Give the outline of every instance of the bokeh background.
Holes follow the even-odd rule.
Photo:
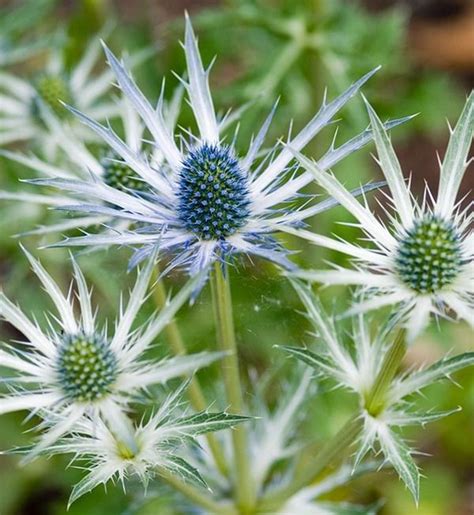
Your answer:
[[[216,105],[223,111],[258,97],[241,123],[239,138],[243,148],[277,96],[282,97],[269,140],[285,135],[291,118],[297,131],[319,107],[326,87],[330,98],[341,92],[356,78],[380,63],[384,67],[363,90],[384,120],[420,112],[416,119],[392,132],[405,173],[412,172],[415,191],[421,194],[426,181],[435,192],[438,178],[437,150],[442,156],[449,135],[446,120],[454,123],[474,82],[474,4],[469,0],[346,1],[342,0],[120,0],[29,0],[0,2],[0,40],[6,49],[37,40],[46,48],[24,64],[9,66],[7,70],[28,78],[40,73],[50,47],[62,48],[68,65],[73,66],[89,41],[109,21],[115,26],[108,42],[116,52],[132,52],[147,45],[157,50],[134,74],[150,98],[157,98],[164,74],[170,91],[176,83],[170,71],[182,72],[185,63],[179,43],[183,30],[183,13],[186,8],[192,16],[205,63],[217,55],[211,78]],[[422,480],[420,505],[417,511],[408,492],[390,471],[364,478],[332,495],[365,503],[383,498],[382,515],[470,515],[474,514],[474,378],[470,369],[456,375],[460,388],[446,382],[430,388],[418,404],[441,410],[462,404],[463,411],[408,435],[422,452],[418,459],[427,477]],[[296,311],[301,308],[290,287],[270,264],[258,261],[238,264],[233,271],[236,320],[241,357],[251,375],[276,367],[279,373],[273,396],[294,371],[272,346],[276,344],[311,343],[306,320]],[[70,488],[82,472],[68,466],[65,458],[41,459],[22,469],[16,456],[0,456],[0,515],[64,515]],[[54,219],[57,215],[40,207],[5,201],[0,204],[0,287],[37,316],[50,307],[30,273],[13,236]],[[165,490],[151,488],[147,500],[132,489],[125,493],[111,486],[107,494],[101,487],[72,506],[71,515],[136,514],[180,514]],[[124,271],[128,252],[115,250],[79,257],[89,279],[95,286],[95,298],[103,318],[115,312],[120,291],[128,287],[134,276]],[[473,347],[474,336],[463,324],[442,324],[429,330],[408,353],[406,366],[432,362],[449,350],[460,352]],[[323,386],[311,405],[303,433],[323,439],[336,431],[352,408],[352,399]],[[181,312],[179,319],[191,351],[212,346],[213,328],[207,291],[195,307]],[[381,177],[367,147],[338,166],[334,171],[350,185]],[[0,450],[27,442],[31,435],[22,433],[30,426],[19,414],[0,418]],[[341,115],[338,142],[365,128],[368,122],[361,100],[356,98]],[[298,264],[324,267],[325,259],[344,264],[342,256],[290,240]],[[320,233],[336,231],[349,239],[357,238],[358,232],[337,222],[351,220],[342,209],[334,209],[311,221]],[[31,172],[0,157],[0,189],[21,189],[17,179],[32,177]],[[65,250],[38,251],[43,261],[67,287],[70,271]],[[349,293],[343,287],[320,291],[325,305],[334,310],[347,305]],[[330,144],[335,130],[327,129],[307,149],[308,155],[319,156]],[[303,47],[297,44],[295,27],[315,34],[312,45]],[[55,239],[29,236],[21,239],[30,250]],[[461,189],[467,194],[474,185],[472,166]],[[218,373],[214,368],[201,376],[208,389]],[[18,336],[4,323],[0,328],[2,340]],[[170,286],[179,285],[184,278],[178,273],[169,278]],[[185,108],[180,122],[187,126],[194,122]],[[166,354],[166,341],[156,352]]]

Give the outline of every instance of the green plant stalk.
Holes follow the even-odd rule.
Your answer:
[[[282,51],[265,75],[254,83],[245,88],[244,93],[247,98],[251,99],[259,96],[263,94],[271,95],[282,79],[291,67],[299,58],[304,48],[304,42],[299,39],[290,39]]]
[[[188,483],[187,484],[164,468],[158,468],[158,473],[161,479],[174,489],[194,503],[209,511],[210,513],[218,515],[238,515],[238,512],[232,506],[214,501],[210,496],[205,494],[205,490],[199,489]]]
[[[227,352],[221,362],[225,389],[230,412],[238,414],[243,414],[243,402],[233,318],[232,302],[229,282],[226,278],[227,271],[220,263],[216,263],[212,273],[211,282],[214,312],[216,323],[217,338],[220,350]],[[232,436],[235,466],[235,499],[241,514],[248,514],[253,513],[255,502],[255,493],[252,482],[249,460],[246,429],[242,425],[235,428],[232,432]]]
[[[164,329],[167,340],[172,350],[175,355],[182,355],[187,354],[187,350],[177,323],[173,319]],[[226,476],[229,472],[225,455],[215,435],[211,434],[206,434],[206,438],[211,452],[215,462],[220,472]],[[198,379],[194,376],[191,380],[188,387],[188,395],[191,403],[195,410],[200,411],[204,411],[209,408],[199,383]],[[157,307],[161,310],[166,304],[168,296],[164,283],[159,277],[159,270],[156,269],[154,275],[157,282],[153,290],[153,298]]]
[[[365,409],[370,415],[376,417],[384,409],[385,403],[385,396],[395,376],[406,353],[407,348],[405,334],[405,332],[402,328],[397,334],[393,343],[385,355],[380,371],[365,401]]]
[[[304,470],[286,487],[263,498],[259,504],[259,512],[266,513],[276,510],[291,496],[310,483],[328,466],[342,458],[357,439],[363,427],[363,420],[359,413],[353,416],[333,438],[322,447],[311,466]],[[392,345],[385,356],[380,370],[366,398],[365,408],[370,415],[377,416],[383,410],[385,403],[385,396],[390,385],[398,370],[406,352],[405,332],[403,329],[398,332]]]
[[[335,436],[322,447],[309,467],[297,476],[284,488],[280,490],[263,497],[258,506],[258,513],[271,513],[278,510],[286,500],[313,481],[322,472],[330,465],[340,460],[347,450],[354,442],[357,438],[363,426],[363,422],[358,413],[348,420]]]

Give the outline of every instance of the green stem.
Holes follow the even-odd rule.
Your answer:
[[[304,43],[299,39],[292,39],[291,38],[280,53],[264,76],[255,83],[251,84],[245,88],[244,93],[245,97],[250,98],[254,98],[263,95],[271,95],[282,79],[294,63],[300,56],[304,47]]]
[[[259,511],[263,513],[278,509],[288,498],[310,483],[328,466],[341,459],[350,447],[355,442],[363,427],[363,419],[359,414],[355,414],[332,439],[322,447],[311,466],[297,475],[287,487],[272,494],[263,497],[259,505]],[[406,352],[405,331],[401,329],[397,334],[393,343],[384,358],[381,368],[365,401],[365,408],[370,415],[375,416],[379,415],[384,408],[386,394],[398,370]]]
[[[167,340],[172,350],[175,355],[183,355],[187,354],[186,348],[178,326],[173,319],[164,329]],[[220,472],[224,475],[228,475],[228,464],[224,453],[215,435],[208,433],[206,437],[215,462]],[[200,411],[204,411],[209,408],[197,378],[193,377],[190,382],[188,389],[188,395],[191,403],[195,410]],[[156,305],[160,310],[165,306],[168,298],[167,292],[162,280],[158,280],[153,292],[153,297]],[[155,278],[158,279],[159,275],[159,271],[155,270]]]
[[[158,472],[161,479],[174,489],[178,491],[194,503],[209,511],[210,513],[220,515],[237,515],[237,513],[233,507],[227,504],[220,503],[215,501],[199,489],[183,481],[165,469],[159,467]]]
[[[405,332],[403,329],[398,332],[392,345],[385,356],[379,373],[375,380],[374,384],[366,398],[365,405],[366,411],[372,416],[376,417],[384,409],[386,393],[394,378],[406,353],[407,347],[405,339]]]
[[[216,263],[212,275],[211,281],[214,311],[216,322],[217,338],[220,349],[227,353],[222,360],[223,379],[230,411],[239,414],[243,414],[243,407],[242,390],[240,380],[239,367],[234,327],[231,295],[229,282],[226,278],[227,270],[223,270],[221,263]],[[232,431],[232,437],[236,472],[235,485],[235,491],[236,501],[242,514],[253,513],[255,501],[255,493],[251,479],[246,430],[242,424]]]
[[[355,415],[343,426],[337,434],[322,447],[310,466],[299,475],[295,477],[287,487],[263,497],[259,505],[259,512],[266,513],[278,510],[286,500],[313,481],[327,467],[340,459],[354,442],[358,436],[362,428],[363,422],[359,415]]]

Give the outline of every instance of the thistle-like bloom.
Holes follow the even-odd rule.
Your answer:
[[[117,116],[119,108],[115,102],[105,99],[111,88],[112,75],[109,69],[97,74],[93,71],[100,51],[100,40],[96,39],[89,45],[81,59],[71,72],[67,71],[60,51],[52,51],[44,71],[31,81],[0,71],[0,146],[21,141],[31,141],[47,156],[53,156],[58,143],[45,129],[42,111],[46,109],[61,119],[70,118],[69,122],[74,120],[61,103],[61,101],[75,106],[95,119],[104,120]],[[81,138],[90,140],[93,133],[81,129]],[[135,64],[145,57],[141,54],[134,57],[130,61]]]
[[[208,486],[198,470],[182,457],[186,443],[192,442],[200,435],[233,427],[238,424],[249,420],[249,418],[224,412],[201,412],[190,414],[183,412],[182,394],[186,383],[161,403],[158,411],[145,422],[129,425],[126,441],[110,427],[101,421],[95,424],[90,419],[83,419],[76,425],[74,433],[65,437],[61,441],[47,449],[47,453],[55,454],[60,453],[74,454],[74,461],[81,461],[81,468],[88,470],[87,475],[74,487],[68,504],[70,504],[97,486],[112,481],[119,481],[125,490],[127,480],[137,477],[146,487],[150,479],[165,473],[170,473],[202,487]]]
[[[51,136],[56,142],[61,154],[54,165],[37,155],[28,155],[24,153],[0,149],[0,155],[31,169],[40,178],[57,178],[87,180],[91,178],[95,182],[100,182],[122,192],[132,191],[137,192],[146,192],[147,184],[135,172],[109,151],[102,150],[97,157],[74,130],[67,124],[63,123],[47,110],[42,110],[42,116]],[[149,149],[143,139],[144,127],[138,115],[125,97],[119,103],[120,110],[119,117],[123,128],[124,138],[129,148],[138,154],[149,156],[151,166],[159,170],[163,163],[163,155],[156,147]],[[19,191],[0,191],[0,200],[52,206],[64,210],[80,201],[88,200],[62,194],[56,194],[46,187],[44,193],[37,193],[36,185],[33,191],[24,187]],[[113,225],[114,220],[108,215],[77,217],[42,226],[27,233],[32,234],[59,233],[78,228],[86,228],[102,224]],[[171,101],[165,107],[164,117],[171,131],[174,127],[181,103],[182,88],[177,88]],[[123,229],[131,225],[126,221],[121,220],[120,224]]]
[[[143,390],[155,384],[165,383],[169,379],[191,373],[219,358],[220,353],[204,353],[168,359],[157,362],[146,359],[145,354],[158,335],[188,298],[195,287],[196,279],[190,281],[175,296],[162,311],[152,316],[140,328],[131,328],[145,298],[156,255],[152,255],[145,268],[140,271],[126,308],[121,309],[112,334],[108,335],[107,326],[98,327],[91,303],[90,294],[81,271],[73,260],[73,264],[80,308],[80,317],[75,316],[71,294],[65,297],[58,286],[38,261],[26,253],[35,273],[56,307],[59,316],[49,321],[49,330],[45,331],[25,316],[21,310],[2,293],[0,293],[0,315],[25,336],[27,341],[19,342],[20,348],[0,349],[0,365],[17,373],[12,377],[7,379],[11,392],[0,398],[0,414],[27,409],[34,413],[45,409],[56,414],[59,420],[42,438],[32,455],[36,454],[72,428],[85,415],[95,422],[100,416],[124,435],[127,429],[123,414]]]
[[[416,371],[409,371],[395,378],[375,411],[370,409],[368,405],[372,389],[381,370],[383,362],[393,339],[394,319],[380,328],[376,335],[372,337],[366,320],[359,314],[355,320],[352,338],[353,350],[351,351],[338,331],[334,319],[325,312],[309,287],[295,281],[293,284],[306,308],[309,320],[313,325],[319,346],[313,350],[301,347],[283,347],[284,350],[314,369],[318,376],[332,380],[337,386],[347,388],[359,397],[361,409],[360,417],[362,421],[363,428],[360,433],[354,467],[358,467],[369,451],[381,451],[386,461],[392,465],[417,502],[419,495],[420,472],[412,457],[413,452],[398,433],[397,428],[410,425],[425,424],[456,412],[459,408],[449,411],[420,413],[414,412],[411,400],[413,394],[463,368],[474,365],[474,351],[443,359],[423,369]]]
[[[293,158],[291,151],[278,145],[261,158],[261,148],[272,118],[273,110],[251,144],[245,157],[238,156],[233,144],[226,143],[222,134],[228,120],[216,118],[208,81],[208,72],[203,67],[191,23],[187,18],[184,49],[186,57],[188,81],[184,82],[200,135],[180,134],[181,146],[177,145],[163,118],[163,90],[156,108],[152,106],[137,87],[123,66],[106,47],[106,53],[120,88],[134,106],[151,134],[155,145],[164,154],[167,173],[160,173],[141,155],[128,146],[109,128],[103,126],[76,110],[71,109],[85,124],[97,132],[123,160],[125,164],[135,171],[153,193],[138,197],[133,191],[119,193],[104,185],[64,180],[48,181],[43,183],[90,197],[90,205],[79,205],[75,209],[89,215],[105,214],[124,220],[134,221],[137,225],[132,231],[120,231],[116,234],[103,234],[67,239],[62,245],[99,245],[120,244],[138,247],[131,265],[143,259],[158,244],[162,250],[173,252],[175,258],[170,266],[186,266],[195,274],[217,260],[223,260],[236,253],[251,254],[264,257],[286,267],[292,267],[285,252],[271,235],[282,227],[298,225],[304,220],[331,206],[332,202],[310,205],[312,198],[303,206],[289,210],[289,203],[296,200],[302,188],[312,181],[312,174],[291,175],[288,167]],[[319,111],[302,131],[290,140],[293,147],[301,149],[322,129],[329,124],[334,116],[371,76],[375,70],[359,80],[345,92],[330,103],[325,102]],[[337,149],[332,147],[318,163],[325,170],[371,140],[371,131],[366,131]]]
[[[357,260],[356,270],[338,268],[333,271],[308,271],[296,273],[299,277],[329,285],[334,284],[360,285],[370,297],[352,307],[354,313],[394,304],[398,305],[407,318],[408,340],[413,340],[428,324],[431,313],[444,315],[452,313],[474,325],[474,235],[470,229],[472,204],[462,211],[457,197],[460,184],[469,164],[468,155],[474,132],[474,93],[471,93],[452,135],[441,167],[438,194],[435,201],[427,188],[422,203],[417,203],[411,194],[388,136],[375,112],[368,106],[378,153],[378,160],[390,190],[393,213],[388,213],[388,223],[381,222],[369,207],[357,201],[332,174],[325,172],[316,164],[297,152],[297,157],[303,166],[312,173],[317,182],[358,220],[360,228],[374,245],[371,249],[361,248],[350,243],[318,235],[305,230],[296,230],[297,234],[318,245],[322,245],[345,253]]]

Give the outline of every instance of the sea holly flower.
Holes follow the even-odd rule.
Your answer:
[[[474,365],[474,352],[463,353],[456,356],[444,358],[430,366],[414,371],[408,371],[394,378],[375,410],[370,407],[370,398],[393,339],[395,319],[391,320],[380,328],[373,337],[366,319],[360,314],[355,318],[352,338],[353,346],[348,346],[342,332],[338,330],[335,319],[326,313],[310,288],[296,281],[292,281],[296,290],[305,306],[308,318],[312,325],[318,342],[318,347],[311,349],[303,347],[282,347],[283,350],[311,367],[319,377],[331,380],[336,386],[345,388],[356,394],[360,401],[360,416],[362,428],[358,439],[354,465],[356,469],[370,450],[382,453],[386,461],[392,465],[418,503],[420,472],[412,456],[416,452],[407,445],[396,430],[401,427],[432,422],[456,412],[459,408],[449,411],[420,413],[413,410],[413,395],[425,388],[461,369]]]
[[[164,399],[157,411],[147,419],[139,423],[131,423],[128,428],[129,433],[126,441],[111,427],[100,420],[96,423],[88,419],[81,419],[71,433],[44,451],[49,454],[74,454],[73,463],[77,462],[81,464],[81,468],[88,471],[86,475],[74,488],[69,500],[69,505],[100,484],[106,484],[110,481],[120,482],[125,490],[127,482],[135,478],[139,479],[146,488],[152,478],[168,473],[176,476],[199,487],[207,488],[207,484],[198,470],[183,457],[186,447],[191,443],[196,443],[197,436],[235,427],[237,424],[248,421],[248,417],[222,412],[214,412],[206,411],[189,414],[183,411],[182,395],[186,384]]]
[[[355,270],[340,268],[328,271],[301,271],[296,276],[328,285],[342,284],[363,286],[369,298],[355,305],[350,312],[357,313],[396,303],[407,317],[408,340],[413,340],[427,325],[431,314],[440,315],[454,314],[472,325],[474,321],[474,236],[470,227],[472,221],[471,204],[461,210],[461,200],[457,200],[458,190],[469,164],[468,155],[474,132],[474,93],[471,93],[451,137],[441,168],[438,193],[436,201],[427,187],[422,203],[418,203],[411,194],[388,136],[375,112],[368,106],[378,154],[378,160],[390,190],[393,212],[389,213],[387,223],[383,223],[373,212],[368,205],[358,202],[335,177],[299,153],[294,152],[301,164],[312,173],[316,181],[354,216],[367,237],[373,244],[373,248],[361,248],[351,243],[321,236],[305,230],[295,230],[298,235],[310,241],[345,253],[357,260]]]
[[[122,162],[120,158],[108,149],[103,149],[98,152],[92,152],[76,131],[67,124],[63,123],[45,109],[41,114],[51,136],[56,142],[60,153],[53,164],[37,155],[0,149],[0,155],[34,171],[38,178],[55,178],[91,180],[102,183],[121,192],[143,192],[147,190],[147,184],[132,169]],[[143,155],[147,154],[150,161],[150,165],[157,169],[162,168],[164,156],[156,147],[148,149],[143,137],[144,127],[138,115],[127,99],[123,98],[119,104],[119,117],[127,145],[136,152]],[[86,199],[54,193],[48,187],[43,194],[24,187],[17,191],[0,191],[0,200],[52,206],[65,210],[79,200],[88,201]],[[102,224],[107,225],[114,223],[108,215],[99,215],[71,218],[37,228],[27,234],[59,233],[80,228],[85,228]],[[177,88],[170,102],[164,106],[164,117],[171,131],[174,128],[182,99],[182,88]],[[131,223],[120,221],[122,228],[128,227]]]
[[[76,109],[70,108],[86,125],[96,131],[121,159],[143,179],[153,193],[138,197],[133,191],[120,193],[103,185],[62,179],[45,181],[41,183],[90,197],[90,205],[78,205],[74,209],[90,216],[105,214],[118,219],[133,221],[138,225],[132,230],[119,231],[115,234],[101,234],[67,239],[61,245],[132,245],[138,249],[130,264],[135,265],[159,244],[161,250],[171,252],[174,257],[170,266],[186,266],[193,275],[206,268],[213,262],[225,260],[237,253],[261,256],[288,268],[292,266],[284,250],[271,235],[282,227],[293,226],[333,205],[331,201],[312,205],[312,199],[293,209],[288,208],[300,195],[301,190],[312,181],[311,173],[295,176],[290,165],[293,158],[291,151],[278,145],[260,157],[261,149],[275,109],[271,113],[252,142],[246,155],[240,158],[233,143],[226,142],[223,134],[228,118],[217,119],[209,87],[208,72],[203,67],[191,23],[186,19],[185,49],[188,81],[183,81],[199,130],[198,136],[187,132],[177,135],[181,140],[179,147],[163,118],[163,90],[155,109],[146,99],[124,67],[105,46],[107,58],[123,94],[128,97],[152,135],[154,145],[163,153],[168,173],[159,173],[144,156],[138,154],[118,137],[110,127],[104,127]],[[299,134],[289,138],[292,146],[301,149],[321,130],[328,125],[336,114],[373,74],[373,70],[355,83],[341,95],[329,103],[325,101],[319,111]],[[367,130],[338,148],[331,147],[318,163],[325,170],[372,139],[371,132]],[[389,127],[401,123],[395,120]]]
[[[70,293],[66,298],[51,277],[38,261],[25,251],[35,273],[54,304],[59,316],[48,320],[49,330],[43,330],[2,293],[0,293],[0,315],[26,337],[26,341],[19,342],[20,350],[9,345],[0,350],[0,365],[17,373],[6,380],[11,391],[0,398],[0,414],[24,410],[36,413],[44,409],[59,415],[59,421],[43,435],[32,456],[55,441],[86,415],[95,422],[100,416],[122,434],[127,434],[127,425],[124,421],[124,414],[129,408],[129,404],[138,398],[139,394],[152,385],[165,383],[172,378],[191,373],[219,358],[221,353],[203,353],[161,360],[157,362],[146,359],[146,352],[163,329],[188,299],[196,284],[196,279],[190,281],[172,298],[164,309],[153,315],[139,328],[131,327],[145,299],[156,255],[152,255],[145,268],[140,271],[126,308],[121,307],[113,330],[109,336],[106,325],[99,328],[91,303],[90,294],[79,266],[73,261],[75,281],[78,293],[80,316],[76,317]]]
[[[0,145],[4,146],[14,142],[31,141],[50,159],[54,155],[59,141],[45,130],[43,114],[46,109],[62,121],[67,118],[70,123],[74,121],[60,101],[73,105],[95,119],[102,120],[116,117],[120,108],[116,103],[106,98],[112,86],[110,69],[96,74],[94,70],[100,50],[99,39],[95,39],[90,43],[79,62],[71,71],[67,70],[60,51],[51,52],[44,70],[30,81],[5,72],[0,72]],[[77,123],[82,139],[91,139],[92,133]],[[145,59],[147,53],[140,53],[129,60],[134,65]]]

